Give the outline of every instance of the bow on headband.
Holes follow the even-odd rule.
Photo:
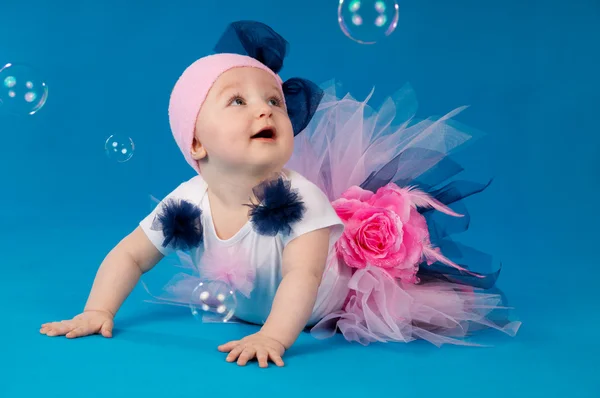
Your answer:
[[[215,46],[214,51],[218,53],[232,53],[249,56],[261,62],[278,75],[283,66],[283,61],[288,51],[289,43],[281,36],[268,26],[262,23],[254,21],[240,21],[230,24]],[[287,107],[288,113],[295,135],[299,134],[309,123],[315,113],[324,93],[315,83],[303,78],[291,78],[284,82],[282,87]]]

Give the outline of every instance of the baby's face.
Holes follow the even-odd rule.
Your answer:
[[[198,159],[208,156],[208,162],[215,167],[230,170],[242,170],[246,171],[271,169],[283,167],[291,157],[293,149],[293,129],[284,104],[281,87],[273,76],[267,72],[257,68],[244,67],[230,69],[219,77],[209,92],[196,121],[196,131],[192,154]]]

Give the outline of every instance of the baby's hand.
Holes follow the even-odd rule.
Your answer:
[[[282,357],[285,351],[285,347],[280,343],[274,339],[264,335],[260,332],[250,335],[239,341],[232,341],[218,347],[219,351],[229,353],[225,361],[232,362],[236,360],[238,365],[243,366],[250,360],[256,357],[261,368],[267,367],[269,359],[278,366],[283,366],[284,364]]]
[[[64,335],[68,338],[82,337],[92,334],[100,333],[105,337],[112,337],[113,321],[113,316],[109,312],[103,311],[84,311],[83,313],[76,316],[71,320],[56,322],[46,323],[41,326],[40,333],[50,336],[60,336]]]

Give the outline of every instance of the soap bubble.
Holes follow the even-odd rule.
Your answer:
[[[46,102],[48,94],[48,87],[37,71],[33,68],[29,66],[21,64],[11,64],[9,63],[0,69],[0,109],[9,113],[19,115],[33,115],[43,107]]]
[[[340,0],[338,8],[338,22],[343,32],[346,36],[359,43],[364,44],[374,44],[379,40],[389,35],[396,29],[399,17],[398,5],[395,0]]]
[[[236,308],[237,302],[235,295],[232,288],[227,283],[219,281],[204,280],[199,283],[192,293],[192,297],[190,302],[190,306],[192,313],[196,318],[205,322],[228,322],[234,314]]]
[[[109,159],[122,163],[128,161],[133,155],[135,148],[134,144],[131,138],[116,134],[110,136],[105,143],[105,151]]]

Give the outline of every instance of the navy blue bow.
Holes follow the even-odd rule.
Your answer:
[[[218,53],[232,53],[250,56],[264,64],[276,74],[282,69],[284,60],[289,48],[289,43],[281,36],[266,24],[254,21],[238,21],[230,24],[215,46],[214,51]],[[322,90],[314,83],[306,79],[296,77],[289,79],[283,83],[283,91],[290,119],[293,127],[294,135],[299,134],[310,122],[324,94]]]

